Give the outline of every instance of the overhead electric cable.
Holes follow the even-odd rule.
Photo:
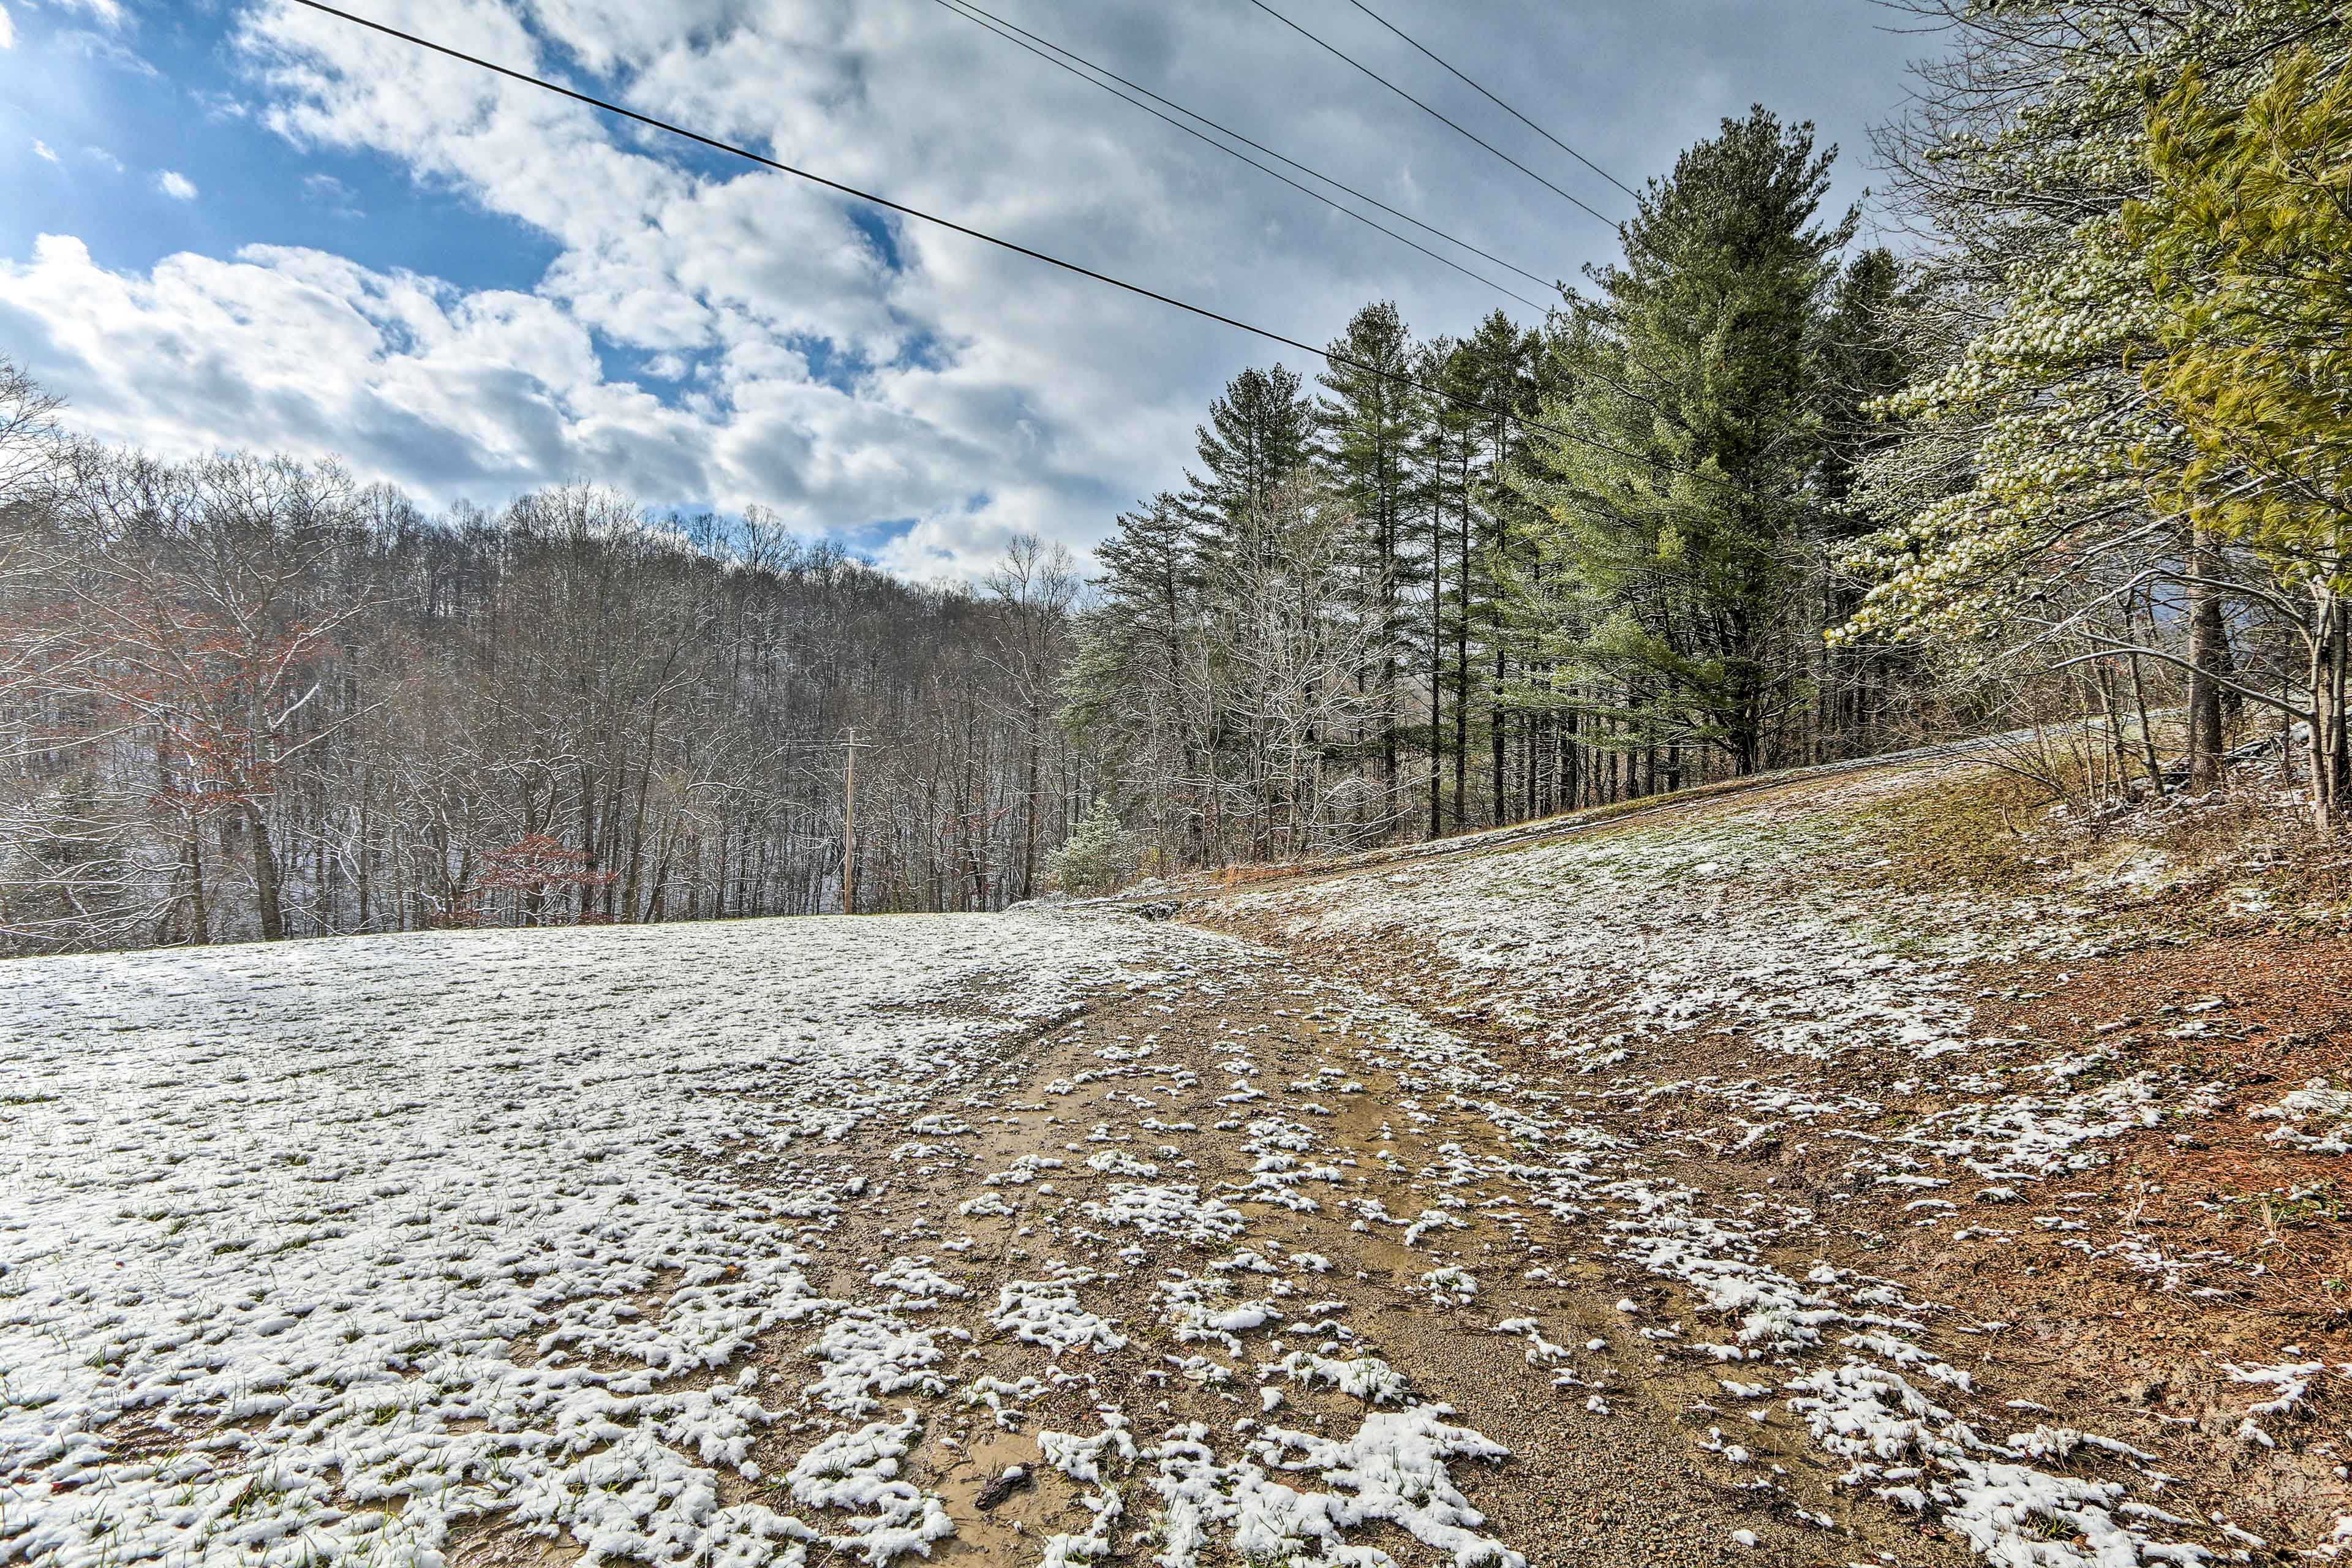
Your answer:
[[[1546,279],[1396,208],[1349,184],[1274,150],[1193,110],[1171,100],[1145,87],[967,0],[936,0],[971,19],[982,19],[1063,58],[1053,62],[1072,69],[1066,60],[1085,68],[1072,71],[1083,77],[1089,70],[1275,160],[1337,189],[1391,216],[1549,289],[1558,287],[1558,279]]]
[[[1252,5],[1330,54],[1377,82],[1557,195],[1601,222],[1616,228],[1618,222],[1603,214],[1393,82],[1377,73],[1260,0],[1249,0]]]
[[[1539,311],[1546,307],[1397,232],[1182,122],[1168,113],[1096,79],[985,19],[964,11],[957,0],[934,0],[938,4],[998,37],[1087,81],[1299,192],[1484,285]]]
[[[1568,143],[1536,122],[1380,15],[1360,0],[1349,0],[1350,4],[1372,20],[1559,148],[1627,195],[1638,198],[1640,194]]]
[[[832,179],[608,100],[342,9],[320,0],[291,0],[297,5],[621,118],[977,240],[1056,268],[1320,358],[1329,363],[1357,370],[1482,415],[1503,417],[1574,443],[1639,462],[1649,460],[1611,443],[1531,418],[1508,408],[1497,408],[1222,313]]]

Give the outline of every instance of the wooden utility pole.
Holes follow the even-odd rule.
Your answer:
[[[843,879],[843,908],[845,914],[854,915],[856,911],[855,805],[855,759],[856,750],[872,743],[856,742],[852,731],[851,738],[841,743],[846,758],[845,805],[845,837]]]

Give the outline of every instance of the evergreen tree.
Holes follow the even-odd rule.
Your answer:
[[[1048,857],[1048,871],[1055,885],[1062,890],[1081,897],[1098,897],[1110,893],[1133,877],[1141,861],[1141,847],[1134,835],[1123,827],[1114,806],[1099,795],[1073,828],[1067,839]]]
[[[1201,847],[1192,792],[1206,773],[1202,754],[1209,740],[1191,670],[1196,663],[1202,582],[1196,530],[1181,498],[1166,492],[1117,519],[1115,533],[1095,552],[1105,571],[1097,584],[1097,601],[1079,620],[1075,653],[1064,679],[1063,721],[1100,751],[1113,777],[1128,782],[1124,801],[1139,805],[1163,851],[1196,854]]]
[[[1411,335],[1394,304],[1383,301],[1359,310],[1343,335],[1331,342],[1331,366],[1318,379],[1329,395],[1317,401],[1320,461],[1337,495],[1351,509],[1362,531],[1360,572],[1364,592],[1360,612],[1372,629],[1378,669],[1366,672],[1379,721],[1383,785],[1382,821],[1396,814],[1400,785],[1400,687],[1412,628],[1407,596],[1422,579],[1423,566],[1409,533],[1410,514],[1422,483],[1412,458],[1427,399],[1412,385],[1416,369]]]
[[[2146,250],[2162,318],[2157,335],[2166,353],[2142,369],[2142,380],[2184,432],[2195,456],[2158,492],[2214,541],[2250,551],[2275,584],[2271,612],[2300,632],[2304,699],[2280,704],[2305,728],[2314,815],[2323,827],[2340,821],[2352,796],[2352,426],[2347,426],[2346,386],[2352,384],[2352,204],[2346,199],[2352,162],[2352,46],[2339,29],[2284,57],[2242,104],[2190,71],[2158,103],[2149,121],[2153,190],[2126,210],[2127,235]]]
[[[1866,753],[1874,744],[1878,713],[1892,685],[1913,663],[1901,648],[1866,640],[1832,642],[1829,634],[1850,620],[1862,605],[1862,587],[1836,563],[1875,524],[1859,497],[1864,465],[1899,439],[1894,426],[1875,416],[1882,401],[1898,393],[1916,371],[1918,358],[1909,332],[1917,301],[1892,252],[1875,247],[1856,256],[1839,277],[1821,327],[1821,349],[1824,442],[1818,484],[1824,509],[1818,597],[1813,756],[1817,760]]]
[[[1244,531],[1245,519],[1263,510],[1276,489],[1310,458],[1314,413],[1297,375],[1278,364],[1268,370],[1246,368],[1211,403],[1210,422],[1195,430],[1201,472],[1188,473],[1185,500],[1188,514],[1202,531],[1203,557],[1212,563],[1223,553],[1228,539]]]
[[[1811,124],[1786,126],[1761,107],[1683,154],[1671,178],[1652,181],[1625,230],[1626,264],[1593,271],[1598,299],[1576,301],[1557,349],[1575,384],[1570,395],[1545,405],[1545,420],[1584,439],[1534,432],[1517,483],[1532,503],[1530,563],[1583,584],[1603,605],[1597,625],[1545,651],[1582,660],[1615,679],[1639,744],[1696,739],[1718,747],[1742,773],[1763,764],[1781,722],[1801,697],[1806,660],[1793,656],[1800,546],[1822,523],[1816,476],[1823,447],[1818,324],[1854,217],[1826,227],[1814,222],[1834,151],[1816,154]]]
[[[1479,469],[1477,457],[1485,422],[1476,411],[1480,385],[1475,363],[1462,342],[1443,338],[1432,345],[1435,383],[1448,396],[1433,410],[1431,438],[1437,495],[1432,551],[1441,562],[1450,556],[1454,571],[1450,587],[1442,570],[1433,574],[1432,589],[1433,632],[1437,640],[1432,662],[1433,744],[1444,746],[1452,757],[1452,823],[1458,830],[1469,822],[1468,766],[1476,669],[1469,650],[1480,563],[1475,547],[1475,498]],[[1451,682],[1450,733],[1440,734],[1436,718],[1440,691]]]
[[[1471,404],[1472,455],[1467,477],[1479,529],[1477,543],[1466,552],[1462,589],[1468,637],[1482,648],[1482,676],[1489,679],[1486,731],[1491,820],[1498,826],[1513,816],[1507,764],[1512,720],[1525,718],[1524,710],[1507,707],[1507,691],[1514,680],[1507,615],[1501,604],[1501,574],[1525,544],[1527,503],[1504,482],[1525,416],[1535,413],[1538,397],[1534,369],[1541,354],[1538,335],[1523,331],[1500,310],[1492,312],[1458,351],[1452,369],[1454,386]]]
[[[2306,46],[2341,61],[2352,35],[2341,8],[2304,0],[2242,0],[2170,10],[2126,0],[2026,0],[1997,9],[1949,5],[1952,53],[1924,67],[1909,114],[1885,136],[1896,204],[1942,236],[1913,337],[1929,349],[1922,373],[1885,410],[1902,420],[1898,446],[1865,458],[1864,499],[1882,526],[1847,552],[1847,567],[1873,582],[1869,595],[1839,637],[1899,637],[1962,653],[1961,668],[2047,668],[2054,678],[2021,717],[2037,720],[2085,681],[2102,695],[2121,676],[2139,687],[2143,664],[2178,682],[2156,704],[2180,711],[2188,784],[2200,793],[2219,781],[2231,706],[2273,695],[2240,670],[2242,632],[2277,615],[2281,603],[2264,568],[2181,487],[2202,446],[2161,388],[2185,297],[2158,279],[2164,244],[2131,232],[2126,209],[2160,193],[2163,139],[2149,135],[2150,94],[2193,79],[2209,109],[2232,115],[2262,91],[2275,61]],[[2151,787],[2167,788],[2152,731],[2142,728]],[[2206,289],[2203,257],[2179,280],[2191,299]]]
[[[1821,325],[1822,384],[1825,426],[1820,487],[1822,501],[1844,514],[1832,527],[1842,535],[1853,531],[1851,507],[1862,462],[1896,439],[1893,427],[1873,416],[1878,401],[1899,391],[1914,372],[1916,356],[1899,334],[1905,287],[1900,265],[1890,250],[1875,247],[1854,257],[1839,275]]]

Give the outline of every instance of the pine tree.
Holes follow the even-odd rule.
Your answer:
[[[1192,668],[1197,663],[1202,577],[1196,531],[1181,499],[1165,492],[1118,519],[1115,532],[1095,552],[1106,571],[1097,583],[1097,602],[1078,622],[1076,650],[1063,681],[1063,721],[1099,751],[1114,776],[1129,782],[1128,799],[1139,805],[1160,850],[1192,857],[1202,849],[1196,789],[1210,773],[1202,753],[1211,741]]]
[[[1262,511],[1277,488],[1310,459],[1314,412],[1297,374],[1277,364],[1268,371],[1252,367],[1241,373],[1211,405],[1209,424],[1195,430],[1201,472],[1187,474],[1186,512],[1201,531],[1202,558],[1213,564],[1250,515]]]
[[[2149,117],[2154,189],[2126,210],[2126,234],[2146,250],[2162,318],[2157,335],[2166,353],[2142,369],[2142,380],[2184,432],[2195,456],[2158,493],[2212,539],[2250,549],[2279,586],[2273,609],[2302,634],[2306,701],[2284,704],[2306,729],[2314,815],[2322,827],[2335,825],[2352,798],[2352,430],[2347,430],[2345,389],[2352,381],[2352,207],[2346,196],[2352,164],[2352,46],[2340,31],[2284,57],[2242,105],[2193,71],[2184,75]]]
[[[1951,7],[1951,53],[1924,68],[1911,110],[1886,135],[1895,203],[1941,231],[1927,276],[1933,289],[1909,335],[1928,349],[1923,372],[1885,410],[1901,420],[1899,445],[1865,459],[1865,499],[1882,526],[1848,551],[1845,564],[1873,586],[1840,635],[1940,644],[1977,668],[2043,668],[2051,677],[2024,716],[2052,717],[2067,690],[2148,666],[2174,683],[2159,701],[2182,712],[2188,784],[2200,792],[2218,782],[2231,704],[2271,696],[2239,669],[2239,635],[2277,615],[2281,602],[2261,564],[2180,489],[2200,446],[2158,387],[2180,303],[2151,270],[2163,247],[2129,232],[2127,208],[2158,195],[2160,141],[2149,135],[2149,94],[2195,77],[2211,109],[2232,110],[2257,95],[2279,58],[2308,45],[2342,59],[2349,35],[2342,7],[2298,0],[2242,0],[2169,10],[2125,0]],[[2152,731],[2144,734],[2152,785],[2165,787]]]
[[[1433,346],[1436,358],[1435,383],[1448,397],[1435,408],[1432,434],[1439,496],[1438,524],[1433,534],[1440,554],[1451,553],[1455,574],[1450,591],[1441,571],[1433,580],[1433,626],[1441,643],[1433,660],[1433,724],[1441,672],[1451,666],[1452,824],[1458,830],[1469,824],[1468,766],[1475,671],[1469,650],[1474,603],[1478,592],[1480,562],[1475,544],[1475,499],[1478,471],[1477,457],[1484,422],[1476,411],[1480,377],[1465,343],[1442,339]]]
[[[1858,498],[1864,465],[1899,439],[1894,426],[1874,416],[1881,401],[1896,394],[1916,372],[1918,357],[1906,331],[1916,300],[1894,254],[1881,247],[1856,255],[1841,274],[1822,323],[1820,346],[1824,440],[1818,485],[1824,510],[1819,598],[1814,758],[1866,753],[1873,743],[1876,693],[1885,690],[1907,661],[1898,650],[1865,641],[1832,643],[1828,634],[1847,622],[1861,605],[1861,587],[1834,564],[1875,523]]]
[[[1482,648],[1482,673],[1491,675],[1486,731],[1491,820],[1498,826],[1512,816],[1506,761],[1514,710],[1507,706],[1506,692],[1514,680],[1507,616],[1500,603],[1502,572],[1524,545],[1526,504],[1502,479],[1513,458],[1522,416],[1535,412],[1537,387],[1534,373],[1541,343],[1537,334],[1523,331],[1500,310],[1492,312],[1460,349],[1454,370],[1454,384],[1473,406],[1475,437],[1468,479],[1480,537],[1466,555],[1463,589],[1467,636]]]
[[[1378,715],[1383,785],[1381,820],[1384,824],[1398,812],[1400,784],[1400,684],[1412,633],[1406,596],[1422,579],[1423,567],[1408,532],[1411,511],[1422,485],[1412,457],[1426,399],[1412,384],[1416,367],[1411,336],[1394,304],[1381,301],[1359,310],[1343,335],[1331,342],[1332,364],[1318,379],[1330,395],[1317,401],[1320,463],[1336,492],[1352,510],[1362,531],[1360,567],[1364,594],[1360,612],[1373,629],[1376,668],[1366,672]]]
[[[1061,890],[1082,897],[1098,897],[1114,891],[1135,874],[1143,853],[1135,835],[1123,828],[1116,810],[1105,797],[1097,795],[1062,845],[1050,853],[1047,862],[1049,876]]]
[[[1764,765],[1780,725],[1803,695],[1805,659],[1794,658],[1797,546],[1821,526],[1821,500],[1813,481],[1822,449],[1817,323],[1855,218],[1825,227],[1814,223],[1834,151],[1816,154],[1811,124],[1786,126],[1761,107],[1683,154],[1671,178],[1652,181],[1625,230],[1626,263],[1592,272],[1600,297],[1574,302],[1572,325],[1555,344],[1575,383],[1570,395],[1545,405],[1545,423],[1576,432],[1581,441],[1535,431],[1517,483],[1540,514],[1531,521],[1530,562],[1584,584],[1601,602],[1597,624],[1550,652],[1580,660],[1617,680],[1636,744],[1705,741],[1742,773]]]

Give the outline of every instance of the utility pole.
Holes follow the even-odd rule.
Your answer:
[[[845,837],[843,875],[843,908],[845,914],[854,915],[856,911],[855,806],[856,773],[855,766],[856,751],[872,743],[857,742],[852,730],[849,739],[840,743],[845,753],[846,761],[845,804]]]

